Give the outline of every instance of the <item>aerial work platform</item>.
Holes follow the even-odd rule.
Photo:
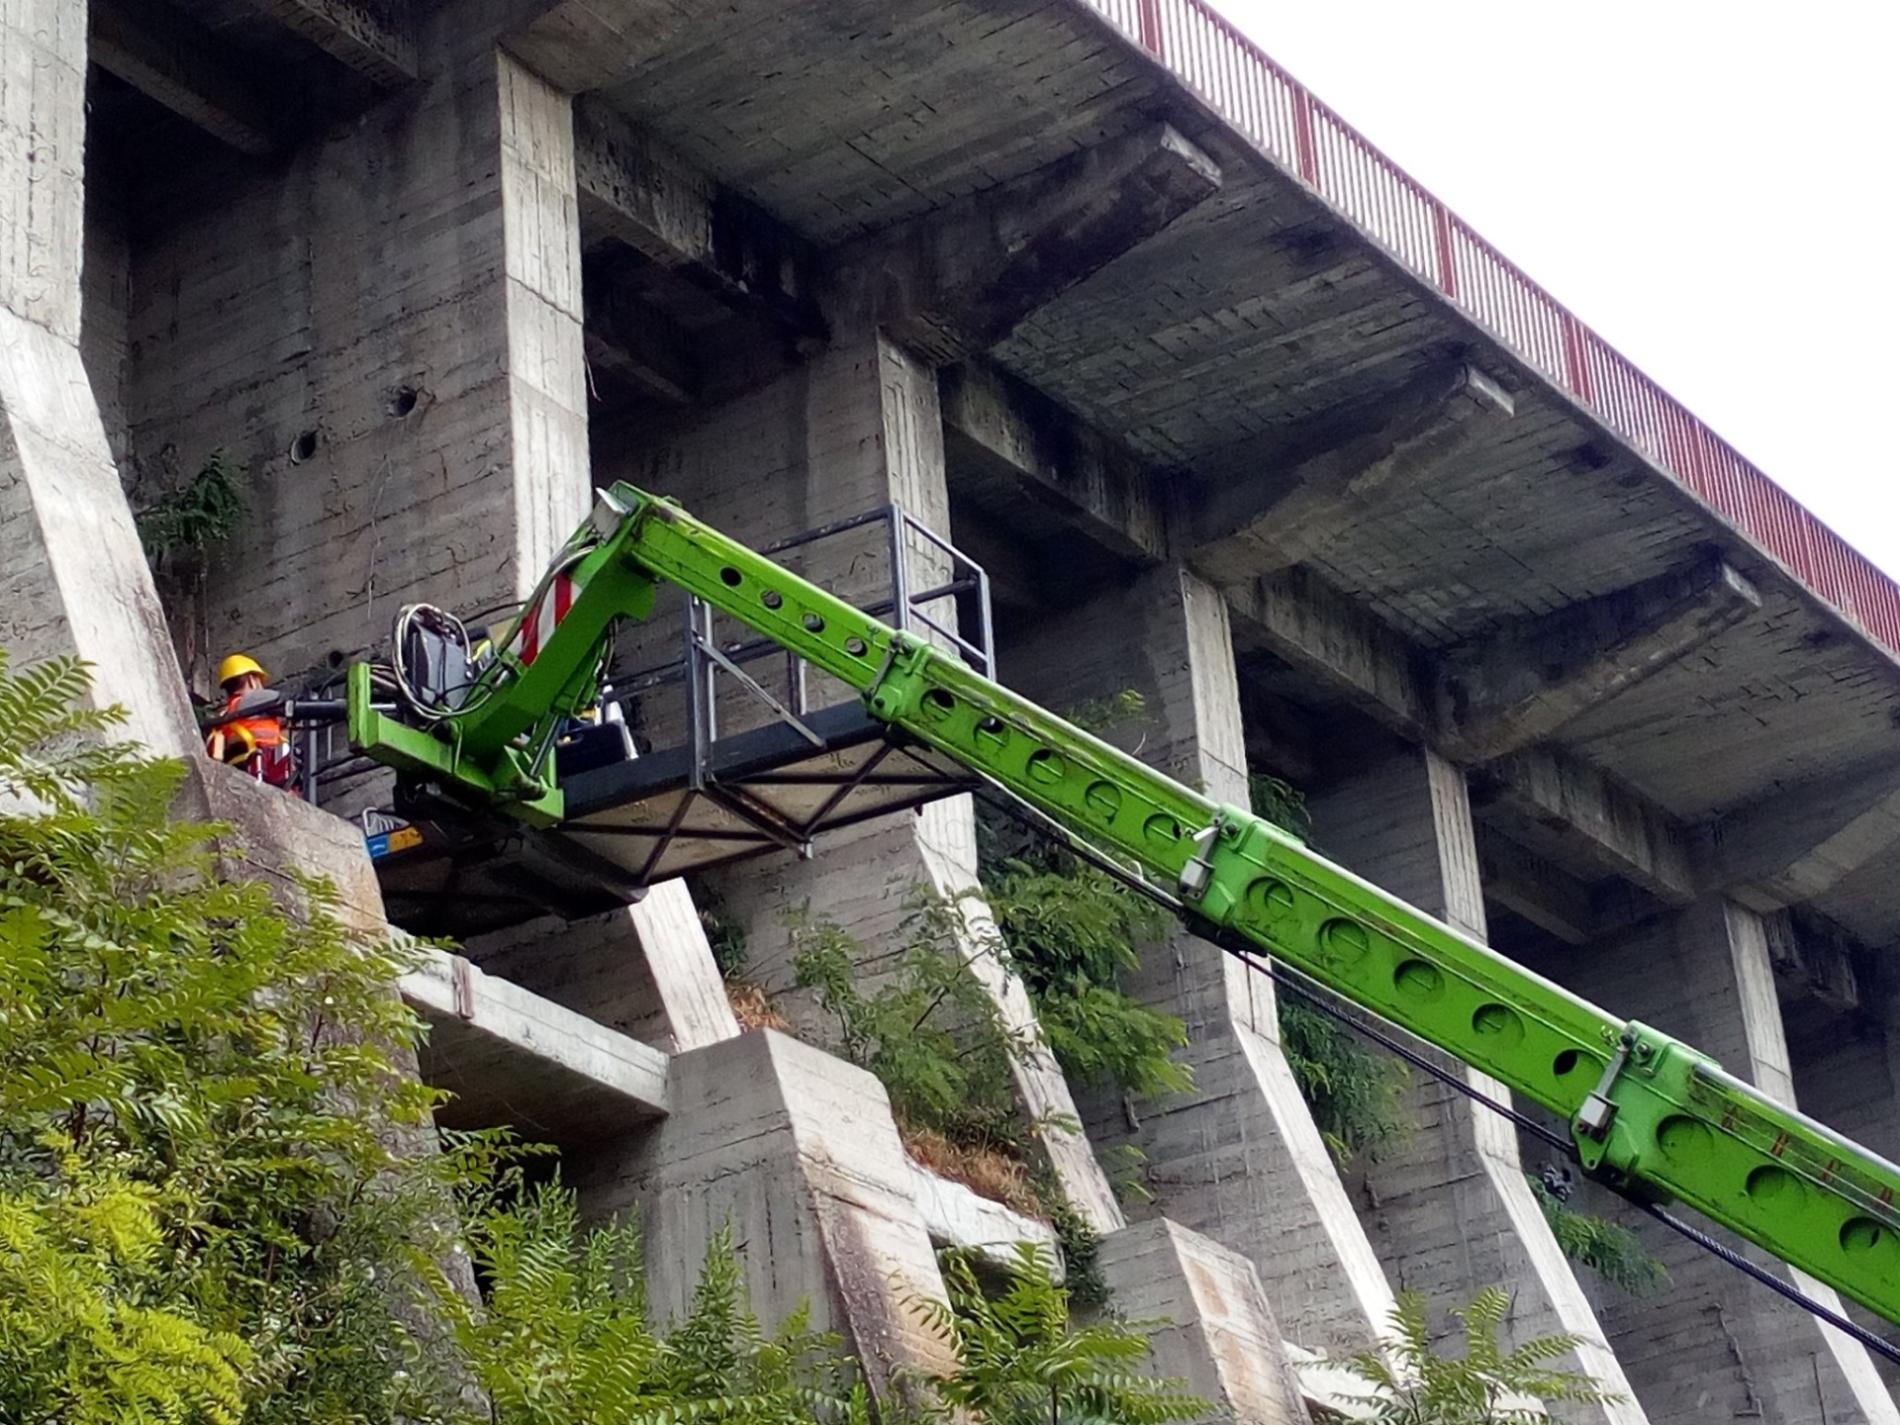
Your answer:
[[[660,641],[683,650],[676,656],[612,676],[595,722],[574,726],[557,747],[555,760],[565,813],[558,827],[534,827],[506,814],[478,809],[431,783],[406,783],[370,843],[390,920],[418,934],[465,938],[552,914],[571,920],[636,901],[646,887],[680,875],[785,849],[804,856],[823,833],[972,789],[977,779],[953,760],[868,715],[856,690],[816,672],[775,642],[725,622],[706,602],[687,594],[678,606],[676,644],[662,633],[616,661],[635,664]],[[787,539],[769,551],[774,557],[824,565],[828,549],[850,541],[841,559],[869,614],[952,650],[986,677],[993,674],[989,579],[979,565],[893,506]],[[919,564],[937,577],[916,580]],[[865,572],[873,555],[884,567]]]

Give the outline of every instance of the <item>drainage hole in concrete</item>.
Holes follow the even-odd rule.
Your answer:
[[[402,385],[396,387],[391,391],[387,406],[388,413],[393,417],[400,419],[408,416],[416,409],[418,402],[418,391],[410,386]]]
[[[319,436],[315,430],[305,430],[294,439],[289,448],[289,458],[292,464],[301,464],[313,457],[319,445]]]

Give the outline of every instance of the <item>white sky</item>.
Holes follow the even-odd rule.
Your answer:
[[[1900,577],[1900,457],[1896,452],[1900,325],[1900,10],[1893,0],[1514,0],[1214,0],[1265,50],[1760,467],[1888,571]]]

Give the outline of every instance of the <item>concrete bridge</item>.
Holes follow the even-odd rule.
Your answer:
[[[1891,950],[1900,926],[1900,590],[1198,0],[195,0],[13,0],[0,10],[0,640],[20,656],[79,651],[155,747],[193,746],[185,694],[221,650],[245,645],[283,676],[331,668],[380,642],[398,605],[420,598],[471,610],[521,597],[598,482],[630,477],[761,543],[893,500],[983,562],[995,583],[1001,677],[1059,706],[1134,687],[1145,704],[1110,735],[1234,800],[1264,771],[1305,789],[1326,852],[1568,985],[1683,1036],[1891,1157],[1900,1147]],[[1135,986],[1191,1024],[1197,1091],[1135,1114],[1072,1092],[1047,1061],[1018,1066],[1024,1104],[1087,1123],[1046,1149],[1135,1306],[1173,1317],[1163,1362],[1246,1421],[1302,1418],[1281,1363],[1361,1347],[1400,1285],[1449,1303],[1494,1280],[1514,1287],[1513,1332],[1575,1331],[1578,1365],[1630,1399],[1600,1420],[1900,1421],[1866,1351],[1669,1242],[1670,1288],[1635,1300],[1571,1271],[1538,1210],[1516,1138],[1458,1098],[1418,1089],[1419,1132],[1400,1156],[1342,1181],[1292,1084],[1269,997],[1207,947],[1183,938]],[[637,910],[502,935],[411,990],[442,1031],[434,1072],[462,1083],[466,1112],[550,1124],[597,1208],[652,1203],[655,1271],[678,1287],[722,1213],[757,1224],[750,1274],[763,1311],[809,1294],[879,1370],[931,1349],[896,1303],[935,1280],[930,1245],[999,1231],[988,1207],[916,1179],[874,1081],[777,1034],[737,1035],[686,888],[674,883]],[[767,978],[783,972],[783,907],[815,897],[870,947],[889,942],[907,883],[966,887],[975,865],[969,806],[953,801],[858,829],[812,861],[763,860],[715,878]],[[129,515],[221,447],[249,470],[251,513],[203,587],[160,599]],[[259,838],[364,883],[360,853],[308,808],[258,807],[207,771],[207,798],[236,798]],[[1149,1154],[1157,1201],[1129,1225],[1097,1158],[1122,1141]]]

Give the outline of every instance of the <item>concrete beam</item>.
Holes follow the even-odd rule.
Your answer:
[[[1570,855],[1609,874],[1618,875],[1669,904],[1688,905],[1697,895],[1689,835],[1671,817],[1587,764],[1555,748],[1543,747],[1517,752],[1487,767],[1481,783],[1484,805],[1531,823]]]
[[[1026,494],[1111,552],[1144,565],[1166,560],[1169,540],[1166,505],[1151,473],[1121,446],[1060,408],[1032,387],[984,363],[973,361],[947,366],[939,374],[941,408],[948,452],[957,476],[980,483],[995,483]]]
[[[927,357],[945,363],[981,353],[996,345],[1032,313],[1173,222],[1220,188],[1220,168],[1210,157],[1165,123],[1078,152],[1036,171],[840,249],[828,265],[846,302]]]
[[[622,79],[642,60],[703,14],[697,7],[670,0],[535,0],[502,41],[503,46],[555,86],[573,94],[583,94]]]
[[[1187,540],[1189,561],[1205,576],[1227,584],[1293,566],[1306,559],[1328,532],[1352,521],[1351,509],[1377,500],[1393,485],[1422,478],[1445,461],[1455,459],[1475,424],[1509,417],[1515,412],[1511,397],[1496,381],[1470,365],[1427,370],[1395,392],[1330,411],[1296,427],[1247,441],[1196,465]]]
[[[1759,610],[1761,598],[1751,583],[1720,559],[1708,558],[1615,592],[1582,601],[1540,617],[1519,620],[1478,640],[1447,651],[1438,667],[1435,688],[1440,736],[1448,753],[1468,763],[1487,761],[1548,737],[1583,712],[1630,689]]]
[[[414,18],[410,0],[246,0],[253,7],[381,87],[395,88],[415,80],[417,73]]]
[[[1890,756],[1867,764],[1779,791],[1723,815],[1708,828],[1708,884],[1755,911],[1766,912],[1805,902],[1825,893],[1846,876],[1900,843],[1900,777]]]
[[[1025,1241],[1043,1247],[1060,1275],[1061,1259],[1058,1238],[1053,1227],[980,1195],[964,1184],[942,1177],[912,1160],[911,1165],[916,1209],[934,1246],[969,1251],[998,1266],[1007,1267],[1016,1262],[1016,1245]]]
[[[1761,916],[1767,951],[1783,1001],[1810,999],[1831,1010],[1849,1014],[1862,1008],[1863,998],[1854,945],[1843,935],[1826,925],[1798,924],[1790,913],[1781,911]]]
[[[588,363],[595,375],[610,375],[647,397],[674,406],[690,405],[698,398],[700,383],[690,336],[674,319],[641,300],[629,284],[615,279],[610,263],[589,259],[586,269],[585,337]]]
[[[1432,730],[1432,703],[1417,671],[1419,656],[1405,638],[1305,569],[1292,569],[1225,588],[1234,615],[1237,644],[1265,650],[1342,696],[1378,721],[1414,741],[1426,741]]]
[[[1589,885],[1548,860],[1504,837],[1480,835],[1476,846],[1484,897],[1565,943],[1581,946],[1590,942],[1596,931],[1596,917]]]
[[[813,259],[810,247],[760,208],[728,190],[599,98],[585,98],[575,101],[575,171],[583,224],[632,248],[738,311],[764,311],[797,336],[821,338],[825,330],[807,288]]]
[[[131,5],[95,0],[89,7],[88,59],[215,138],[244,153],[261,156],[276,148],[276,110],[249,78],[251,68],[211,32],[159,0],[139,0]]]
[[[527,1136],[592,1142],[622,1133],[667,1112],[667,1055],[503,979],[489,975],[463,957],[430,950],[423,965],[401,979],[402,996],[432,1027],[421,1059],[426,1080],[456,1095],[443,1112],[444,1121],[463,1126],[513,1124]]]
[[[1158,477],[1029,386],[978,362],[945,368],[939,379],[947,445],[961,473],[977,470],[977,479],[1012,480],[1102,545],[1144,565],[1160,562],[1182,534],[1172,530]],[[1264,652],[1409,740],[1436,745],[1441,733],[1426,653],[1306,568],[1296,568],[1224,585],[1240,652]],[[1542,829],[1565,863],[1623,878],[1673,905],[1694,898],[1687,833],[1671,817],[1631,791],[1562,754],[1493,761],[1484,774],[1490,797]],[[1628,923],[1632,908],[1625,896],[1598,910],[1611,923]],[[1482,401],[1472,388],[1451,383],[1446,401]]]

